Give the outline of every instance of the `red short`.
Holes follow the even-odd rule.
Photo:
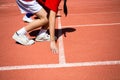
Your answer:
[[[39,0],[37,1],[43,4],[43,5],[51,10],[52,10],[56,12],[58,11],[58,7],[61,0]],[[45,2],[44,3],[44,1],[45,1]]]

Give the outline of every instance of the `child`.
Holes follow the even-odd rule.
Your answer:
[[[41,1],[43,0],[38,0],[39,3],[42,3],[43,6],[46,6],[44,7],[50,10],[49,15],[49,24],[50,30],[49,28],[50,34],[50,38],[51,44],[50,45],[53,53],[57,53],[55,52],[58,51],[58,50],[55,43],[55,35],[54,37],[55,31],[55,24],[56,20],[55,22],[57,11],[58,13],[58,7],[61,0],[47,0],[43,2]],[[64,12],[67,17],[67,8],[66,4],[67,0],[64,0],[64,6],[63,4],[64,8]],[[39,41],[39,35],[36,39],[36,41]]]
[[[32,30],[41,26],[47,25],[48,24],[47,13],[42,6],[38,4],[39,3],[35,1],[37,0],[16,0],[16,1],[21,12],[22,13],[31,13],[37,16],[39,18],[37,19],[36,19],[30,23],[26,26],[25,26],[16,32],[15,32],[13,36],[12,36],[14,40],[18,42],[23,45],[30,45],[34,44],[34,40],[29,39],[26,34],[28,34],[26,33]],[[45,38],[43,37],[48,35],[46,33],[48,27],[45,27],[40,31],[39,36],[44,36],[41,38]],[[55,42],[51,40],[51,42],[50,42],[52,46],[53,47],[50,46],[53,52],[54,51],[55,53],[58,52],[57,47],[55,44]],[[52,35],[50,36],[54,37],[54,35]],[[49,37],[48,37],[49,39],[51,38]],[[49,33],[51,34],[51,32]],[[54,33],[54,30],[53,31]]]
[[[50,28],[49,31],[50,29],[50,36],[51,34],[50,38],[51,44],[50,44],[52,52],[54,53],[58,52],[57,45],[56,47],[55,40],[55,35],[54,37],[55,31],[55,20],[58,9],[59,4],[61,0],[47,0],[45,1],[41,0],[37,0],[39,3],[40,4],[42,5],[50,11],[49,14],[49,24],[48,24]],[[28,13],[24,16],[28,16],[25,18],[27,19],[23,21],[29,22],[29,18],[31,21],[31,18],[29,17],[33,16],[29,13]],[[41,41],[41,37],[38,35],[35,40],[37,41]],[[24,17],[23,16],[23,18],[24,18]]]

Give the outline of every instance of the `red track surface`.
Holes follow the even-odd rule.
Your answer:
[[[14,0],[12,0],[8,2],[10,0],[1,0],[0,3],[0,12],[1,10],[0,17],[1,28],[0,30],[1,34],[0,35],[1,42],[0,47],[0,80],[120,80],[120,25],[120,5],[119,0],[99,0],[101,1],[95,0],[69,0],[67,1],[68,7],[68,15],[69,16],[65,17],[61,9],[59,12],[61,16],[62,17],[58,17],[56,21],[57,23],[56,27],[57,31],[56,35],[58,36],[58,41],[57,41],[59,48],[59,55],[53,54],[51,52],[49,48],[49,42],[36,42],[34,45],[30,46],[23,46],[16,43],[15,42],[12,38],[13,33],[21,27],[27,25],[22,20],[23,15],[19,12],[18,8]],[[84,65],[82,64],[86,62],[90,63],[88,64],[90,65],[82,66]],[[92,66],[93,61],[98,63],[101,62],[101,64],[96,65],[95,62]],[[34,66],[30,68],[25,68],[26,65],[30,66]],[[63,5],[62,1],[59,8],[62,9],[62,3]],[[19,66],[19,67],[18,71],[15,66]],[[36,65],[40,67],[38,69],[37,67],[32,65]],[[70,62],[70,66],[65,67],[67,64],[68,66]],[[14,68],[14,70],[10,69],[10,67]],[[80,64],[79,67],[76,63]],[[108,63],[104,62],[108,60]],[[20,68],[24,66],[24,69]],[[2,68],[6,68],[6,70],[2,70],[4,69]],[[52,66],[50,69],[49,65],[49,63],[51,67]],[[114,64],[111,62],[113,60]],[[43,65],[43,67],[39,66]]]

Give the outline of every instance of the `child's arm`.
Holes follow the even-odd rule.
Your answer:
[[[50,11],[49,20],[50,34],[50,39],[51,37],[50,42],[50,47],[53,53],[58,53],[58,49],[55,41],[55,22],[56,12],[55,12],[51,10]]]

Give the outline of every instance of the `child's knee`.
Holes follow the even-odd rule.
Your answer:
[[[43,17],[39,19],[42,20],[44,24],[44,25],[48,24],[49,21],[47,17]]]
[[[47,13],[43,11],[41,11],[37,13],[36,14],[39,19],[44,21],[46,25],[48,22]]]
[[[47,18],[45,21],[45,24],[49,24],[47,23],[49,22]]]

